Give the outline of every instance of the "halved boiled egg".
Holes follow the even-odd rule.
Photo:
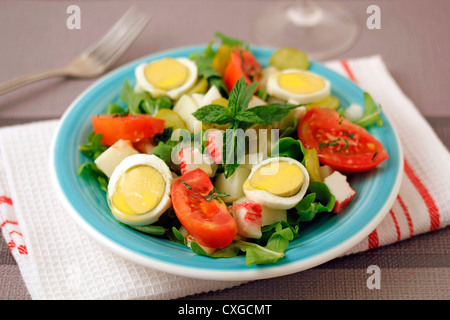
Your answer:
[[[183,57],[175,58],[167,57],[165,58],[153,61],[147,64],[143,63],[136,67],[135,74],[137,82],[136,87],[136,91],[147,91],[154,97],[165,95],[172,99],[177,99],[183,94],[187,92],[194,85],[197,80],[198,72],[197,66],[194,61]]]
[[[330,94],[330,82],[325,78],[311,72],[299,69],[287,69],[285,70],[272,72],[268,78],[267,83],[267,92],[272,96],[285,100],[290,100],[290,103],[304,104],[314,102],[322,99]]]
[[[169,168],[164,161],[154,155],[144,154],[137,154],[126,157],[114,170],[109,181],[107,195],[108,203],[112,212],[116,219],[123,223],[130,225],[147,225],[156,222],[159,218],[171,205],[170,190],[173,179],[171,172]]]
[[[245,196],[250,200],[270,208],[277,209],[289,209],[294,207],[304,197],[309,185],[309,176],[307,170],[301,163],[294,159],[286,157],[275,157],[264,160],[253,167],[249,176],[243,186]]]

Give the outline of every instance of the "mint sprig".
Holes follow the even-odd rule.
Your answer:
[[[249,103],[257,87],[257,81],[247,85],[243,75],[234,86],[229,95],[228,103],[227,107],[211,104],[203,107],[192,113],[198,120],[208,124],[217,124],[221,125],[230,124],[224,136],[224,173],[226,178],[231,176],[242,161],[238,157],[244,156],[243,149],[245,152],[245,145],[243,139],[237,139],[237,129],[245,130],[254,124],[268,125],[283,120],[289,113],[291,109],[298,107],[297,105],[283,104],[270,104],[258,106],[248,109]]]

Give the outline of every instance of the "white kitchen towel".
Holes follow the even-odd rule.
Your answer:
[[[168,274],[135,264],[106,250],[76,225],[59,202],[49,178],[49,159],[50,145],[59,120],[50,120],[0,129],[0,224],[3,235],[19,267],[32,299],[172,299],[198,293],[227,288],[241,284],[237,282],[198,280]],[[398,130],[405,156],[405,170],[399,195],[388,215],[369,236],[345,254],[355,253],[396,242],[415,235],[445,227],[450,224],[450,154],[412,103],[402,92],[389,73],[380,56],[329,62],[327,66],[355,81],[379,102]]]

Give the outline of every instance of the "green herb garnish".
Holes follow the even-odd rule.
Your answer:
[[[187,189],[192,190],[192,188],[188,183],[181,179],[179,181],[183,183],[186,187]]]
[[[245,146],[243,140],[238,138],[237,130],[240,129],[244,130],[255,124],[268,125],[282,120],[289,114],[290,110],[297,107],[296,105],[284,104],[270,104],[258,106],[248,109],[248,105],[257,86],[257,82],[247,85],[243,76],[237,82],[230,93],[228,103],[228,107],[217,105],[207,105],[197,110],[193,114],[198,120],[208,124],[229,124],[229,128],[225,131],[224,173],[226,178],[231,176],[242,161],[242,159],[237,159],[244,155]]]
[[[210,201],[219,197],[227,197],[230,195],[219,191],[215,186],[204,198],[206,199],[204,200]]]

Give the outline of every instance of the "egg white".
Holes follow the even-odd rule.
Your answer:
[[[250,174],[246,180],[250,180],[256,171],[262,167],[274,162],[286,162],[297,165],[301,170],[304,176],[302,185],[298,193],[290,197],[286,197],[278,196],[264,190],[256,189],[253,188],[249,189],[244,188],[244,193],[247,198],[252,201],[260,204],[269,208],[276,209],[289,209],[294,207],[302,199],[306,192],[308,188],[309,184],[309,175],[305,167],[301,163],[294,159],[286,157],[272,157],[274,158],[269,158],[255,165],[252,169]]]
[[[303,104],[314,102],[322,99],[329,95],[330,95],[331,88],[329,80],[318,75],[314,73],[308,71],[297,69],[285,69],[285,70],[273,72],[270,74],[267,80],[267,91],[269,95],[279,98],[279,99],[288,100],[292,103]],[[310,74],[323,79],[325,84],[323,88],[315,92],[306,94],[296,94],[288,91],[280,87],[278,83],[278,79],[281,74],[290,73],[293,72]]]
[[[143,63],[137,66],[135,70],[136,84],[135,90],[139,92],[139,91],[143,90],[148,92],[154,97],[165,95],[174,100],[178,99],[182,95],[192,88],[196,81],[198,76],[198,69],[196,63],[188,58],[181,57],[174,59],[188,68],[188,77],[186,81],[180,86],[176,88],[167,91],[163,89],[155,87],[146,79],[144,71],[146,66],[149,64]]]
[[[125,224],[138,226],[151,224],[157,221],[162,214],[171,206],[170,190],[173,182],[173,177],[170,170],[165,162],[154,155],[144,154],[136,154],[127,157],[116,167],[111,176],[108,186],[107,198],[111,211],[116,219]],[[116,186],[119,180],[128,169],[139,165],[147,165],[152,167],[158,171],[162,176],[165,182],[165,186],[164,193],[160,201],[154,209],[142,214],[129,214],[122,212],[115,207],[112,202],[112,197],[116,190]]]

